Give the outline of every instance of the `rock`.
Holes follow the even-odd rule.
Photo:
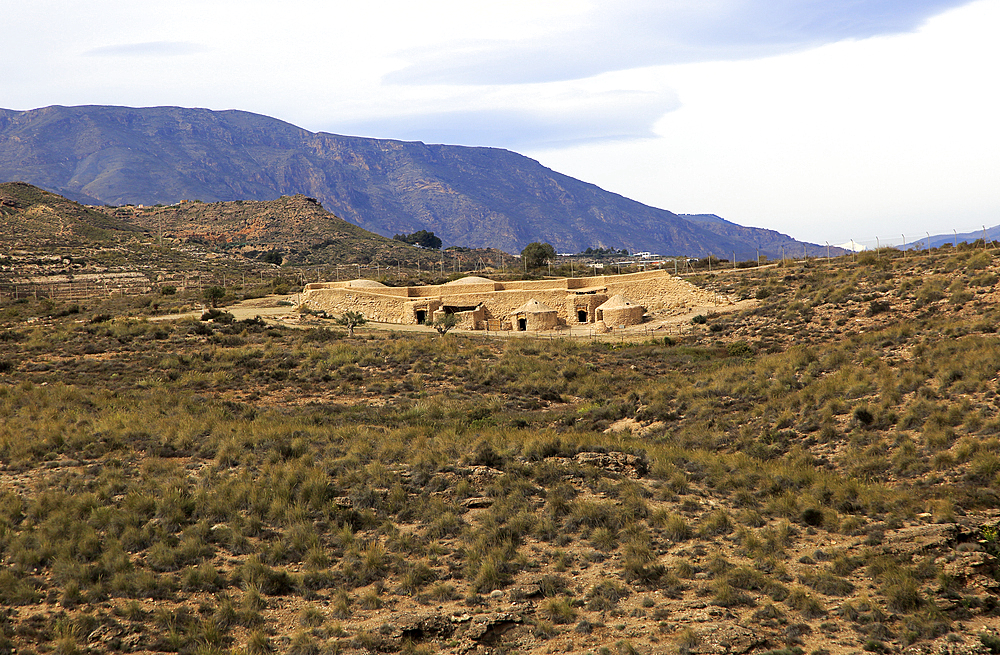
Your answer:
[[[506,612],[500,612],[476,616],[472,620],[461,636],[462,642],[459,648],[459,652],[467,652],[474,649],[479,645],[492,646],[500,642],[506,632],[522,622],[522,617]]]
[[[739,655],[770,646],[768,640],[759,633],[737,625],[720,625],[700,632],[700,644],[693,652],[708,654],[731,655]]]
[[[955,552],[943,566],[944,573],[952,576],[965,578],[982,572],[982,567],[984,568],[991,564],[993,558],[984,552]]]
[[[923,642],[909,646],[902,651],[903,655],[988,655],[992,651],[976,638],[968,638],[962,643],[956,643],[949,641],[945,638],[940,638],[931,642]]]
[[[953,524],[924,524],[902,528],[886,533],[882,545],[883,550],[888,553],[907,558],[930,551],[938,551],[949,550],[956,539],[958,532],[958,527]]]
[[[582,452],[575,455],[573,459],[577,464],[587,465],[635,478],[643,477],[648,469],[646,462],[638,456],[617,452],[604,453]]]
[[[458,472],[471,480],[469,481],[478,486],[491,481],[504,473],[500,470],[492,467],[480,465],[477,465]]]
[[[454,617],[447,617],[436,614],[419,615],[413,614],[403,614],[395,617],[393,629],[388,636],[394,640],[418,642],[436,638],[448,637],[455,631]]]

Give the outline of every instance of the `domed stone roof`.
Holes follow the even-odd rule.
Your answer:
[[[549,313],[556,311],[543,303],[533,298],[513,312],[514,314],[523,313]]]
[[[442,286],[453,286],[471,284],[494,284],[494,281],[480,276],[469,276],[461,278],[446,283]]]
[[[353,288],[383,288],[387,286],[377,281],[366,279],[355,279],[348,282],[347,286]]]
[[[599,310],[606,310],[621,309],[631,307],[640,307],[620,294],[617,294],[598,307]]]

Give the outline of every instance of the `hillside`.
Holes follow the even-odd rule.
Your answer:
[[[56,194],[48,192],[29,184],[15,183],[0,183],[0,246],[9,250],[35,247],[52,248],[71,248],[87,244],[110,243],[117,239],[133,237],[141,232],[141,228],[85,207]]]
[[[879,653],[986,655],[1000,648],[1000,409],[998,404],[1000,264],[993,251],[963,247],[918,254],[892,252],[723,272],[692,279],[699,286],[758,301],[744,312],[700,315],[668,334],[624,333],[603,341],[359,330],[353,339],[321,317],[303,317],[297,329],[252,319],[235,322],[112,318],[106,301],[74,307],[31,298],[0,301],[0,651],[104,654],[118,652],[349,654],[394,653],[662,653],[776,655]]]
[[[135,225],[150,233],[253,259],[258,259],[272,251],[278,253],[285,263],[296,265],[379,263],[429,267],[439,263],[440,254],[418,248],[380,236],[343,220],[327,211],[314,199],[300,195],[282,197],[269,201],[237,201],[208,203],[187,201],[168,206],[95,207],[98,212],[121,221]]]
[[[255,296],[277,287],[301,284],[306,280],[337,279],[341,274],[415,283],[435,270],[439,276],[457,269],[489,265],[498,254],[484,251],[441,253],[418,248],[374,234],[327,213],[315,200],[300,195],[265,202],[247,201],[220,203],[185,202],[174,206],[87,207],[26,183],[0,183],[0,296],[85,300],[112,295],[141,296],[163,288],[199,292],[207,286],[225,286],[231,294]]]
[[[424,229],[435,232],[448,245],[498,248],[515,254],[532,241],[550,242],[558,252],[580,252],[590,246],[695,256],[714,255],[752,260],[760,243],[762,255],[779,257],[781,246],[800,252],[803,245],[786,236],[754,228],[712,229],[547,169],[535,161],[507,150],[439,145],[313,133],[269,117],[244,112],[164,107],[140,109],[98,106],[68,107],[55,106],[24,112],[0,110],[0,179],[25,180],[75,199],[94,204],[171,204],[181,201],[272,200],[280,196],[301,194],[318,199],[328,211],[384,237]],[[821,254],[818,246],[809,245],[809,255]]]
[[[811,256],[825,256],[829,252],[824,248],[798,242],[790,242],[787,236],[773,230],[744,227],[713,214],[682,214],[681,217],[708,231],[749,245],[761,254],[770,258],[779,258],[783,254],[788,257],[801,257],[805,253]],[[844,249],[832,247],[828,254],[839,255],[844,254]],[[732,257],[731,253],[723,251],[721,257]]]

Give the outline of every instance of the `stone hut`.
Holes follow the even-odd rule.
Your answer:
[[[605,326],[611,329],[641,324],[645,313],[645,308],[632,302],[619,293],[596,308],[596,315],[597,321],[603,322]]]
[[[559,322],[558,312],[542,302],[533,298],[510,314],[511,328],[517,331],[532,331],[553,329],[558,326]]]

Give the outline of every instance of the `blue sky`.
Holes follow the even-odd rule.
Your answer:
[[[316,131],[514,149],[557,170],[651,205],[684,213],[716,213],[740,224],[772,228],[814,242],[896,242],[929,232],[971,231],[1000,223],[1000,75],[1000,0],[615,0],[514,0],[502,2],[372,0],[365,3],[237,0],[184,0],[155,4],[117,0],[8,2],[5,8],[4,84],[0,85],[0,108],[28,109],[55,104],[172,105],[255,111]]]

